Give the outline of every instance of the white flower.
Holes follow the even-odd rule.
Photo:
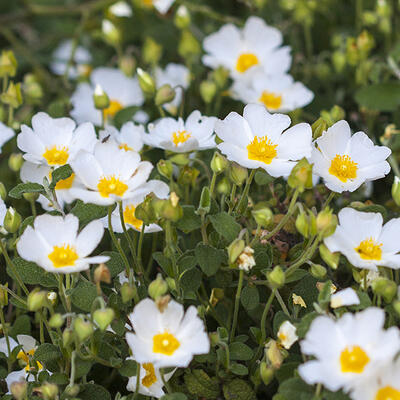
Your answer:
[[[222,121],[217,121],[215,129],[216,133],[223,142],[217,146],[228,159],[237,163],[244,167],[253,169],[262,168],[274,177],[287,177],[299,159],[311,156],[311,148],[312,134],[310,125],[304,123],[298,124],[283,132],[290,126],[291,120],[288,116],[281,114],[270,114],[263,105],[249,104],[244,108],[243,117],[233,111]]]
[[[26,260],[34,262],[47,271],[57,273],[72,273],[87,270],[90,264],[96,264],[108,261],[109,257],[103,256],[88,257],[94,250],[100,242],[103,235],[104,229],[100,220],[91,221],[78,235],[79,219],[75,216],[70,214],[65,217],[44,214],[36,218],[34,222],[34,226],[27,227],[17,243],[17,249],[20,256]]]
[[[20,177],[23,183],[30,182],[42,184],[45,177],[51,182],[52,168],[46,165],[36,164],[26,161],[22,166],[20,172]],[[64,205],[72,203],[75,199],[70,190],[73,187],[82,187],[82,184],[74,173],[71,176],[65,179],[58,181],[55,187],[55,191],[58,203],[62,209]],[[45,210],[53,210],[54,208],[49,202],[47,198],[42,195],[40,195],[37,200]]]
[[[290,47],[280,47],[283,41],[281,32],[277,29],[267,25],[260,17],[253,17],[248,18],[243,29],[238,28],[231,24],[226,24],[218,31],[206,37],[203,42],[203,46],[207,54],[203,56],[203,63],[208,66],[214,69],[222,66],[229,70],[232,78],[237,79],[250,78],[253,73],[260,70],[265,72],[268,76],[283,74],[289,70],[291,63]]]
[[[144,141],[147,145],[160,148],[179,153],[188,152],[196,150],[203,150],[215,147],[215,143],[214,126],[218,118],[202,116],[199,111],[193,111],[185,122],[181,117],[177,120],[168,117],[160,119],[153,125],[149,127],[149,133],[143,136]]]
[[[171,7],[175,0],[142,0],[144,5],[147,6],[154,6],[158,12],[162,14],[166,14]]]
[[[383,310],[371,307],[357,314],[346,313],[340,319],[336,321],[326,316],[319,316],[313,322],[305,338],[301,343],[301,349],[304,355],[314,356],[315,360],[309,361],[299,366],[299,373],[303,380],[309,384],[322,383],[328,390],[335,391],[342,389],[349,391],[357,384],[367,379],[371,379],[381,367],[390,362],[400,349],[400,336],[398,328],[394,327],[384,330],[385,314]]]
[[[35,376],[31,373],[31,369],[37,370],[39,371],[43,370],[43,366],[40,362],[36,362],[36,365],[30,364],[30,358],[34,356],[37,347],[36,340],[32,337],[28,335],[17,335],[17,341],[10,337],[8,338],[11,352],[18,346],[22,346],[21,350],[17,353],[17,359],[21,364],[25,365],[23,369],[9,373],[5,379],[7,384],[8,389],[8,393],[10,393],[11,385],[15,382],[26,381],[31,382],[35,380]],[[6,338],[2,337],[0,340],[0,352],[4,353],[8,357],[10,356],[8,349]]]
[[[128,17],[132,16],[132,10],[130,6],[124,1],[119,1],[110,7],[109,6],[109,11],[114,15],[118,17]]]
[[[149,299],[145,299],[136,305],[129,317],[135,333],[126,333],[126,339],[131,349],[134,359],[139,363],[153,363],[155,368],[168,367],[187,367],[192,359],[193,355],[209,353],[210,343],[202,320],[198,317],[196,308],[193,306],[189,307],[185,313],[182,305],[172,299],[161,312],[155,302]]]
[[[117,69],[101,67],[94,70],[91,75],[91,83],[80,83],[71,98],[71,102],[74,108],[71,111],[71,115],[78,123],[82,122],[89,121],[98,126],[102,125],[102,112],[96,109],[94,103],[93,96],[96,85],[99,84],[108,96],[110,100],[110,104],[108,108],[102,111],[106,121],[115,116],[117,112],[127,107],[134,106],[141,106],[145,100],[136,77],[127,77],[121,70]]]
[[[254,250],[249,246],[246,246],[242,253],[239,255],[238,260],[238,268],[247,272],[249,272],[256,264],[253,254],[254,254]]]
[[[146,396],[158,398],[162,397],[165,393],[163,389],[164,384],[159,369],[154,367],[153,363],[144,363],[140,365],[140,380],[139,393]],[[134,392],[136,391],[137,376],[136,375],[129,378],[127,386],[127,390]],[[173,375],[174,371],[164,375],[165,381],[168,381],[171,377]]]
[[[1,150],[4,144],[14,137],[15,133],[14,130],[4,124],[5,123],[0,122],[0,153],[1,155]]]
[[[52,60],[50,64],[50,68],[53,73],[57,75],[64,75],[68,66],[69,61],[73,50],[73,40],[68,40],[61,43],[54,52],[52,56]],[[68,77],[72,79],[77,78],[80,73],[80,69],[85,66],[91,63],[92,59],[90,52],[85,48],[79,45],[75,50],[73,60],[73,64],[69,68],[68,73]]]
[[[169,190],[169,186],[164,182],[157,180],[150,180],[140,188],[140,192],[127,199],[122,202],[124,223],[125,223],[127,229],[132,228],[137,231],[141,231],[143,224],[143,222],[135,217],[135,210],[138,205],[142,203],[148,194],[153,193],[160,199],[164,199],[168,198]],[[111,218],[113,231],[117,233],[123,233],[119,209],[118,205],[112,213]],[[158,224],[151,224],[145,227],[144,233],[149,233],[161,231],[162,229]],[[108,217],[104,217],[102,220],[104,227],[108,228]]]
[[[256,73],[249,83],[239,80],[233,83],[232,89],[234,98],[241,100],[244,104],[253,103],[263,104],[270,112],[288,112],[305,106],[313,100],[314,94],[300,82],[295,82],[291,76],[286,74],[270,77],[262,73]]]
[[[5,216],[7,212],[7,208],[5,203],[4,202],[0,196],[0,227],[4,226],[3,225]]]
[[[350,263],[356,267],[368,269],[377,271],[377,266],[384,266],[396,269],[400,268],[400,243],[398,239],[400,234],[400,218],[392,219],[383,226],[383,219],[380,213],[361,212],[350,208],[343,208],[338,215],[339,223],[334,234],[325,239],[325,244],[331,252],[339,251],[346,256]]]
[[[325,132],[316,141],[317,147],[313,147],[311,160],[314,164],[313,172],[323,178],[327,187],[331,190],[340,193],[344,191],[353,191],[360,187],[364,182],[383,178],[390,170],[390,166],[385,160],[391,154],[391,150],[384,146],[375,146],[369,137],[363,132],[358,132],[351,136],[351,131],[347,122],[343,120],[336,123]]]
[[[294,343],[298,340],[298,337],[296,333],[296,327],[287,320],[281,324],[277,334],[277,336],[282,346],[286,349],[290,349]]]
[[[52,118],[45,113],[39,111],[32,119],[32,129],[25,125],[22,125],[21,132],[17,137],[17,144],[20,149],[25,152],[24,159],[32,163],[46,165],[55,168],[70,163],[79,151],[83,149],[91,152],[97,140],[94,126],[90,123],[83,123],[77,127],[74,121],[69,118]]]
[[[155,77],[157,88],[159,88],[165,84],[169,84],[175,91],[175,97],[173,101],[169,103],[164,104],[163,107],[172,114],[177,114],[178,108],[182,101],[183,93],[183,89],[187,89],[189,85],[190,81],[190,72],[188,68],[180,64],[171,63],[166,66],[164,70],[158,67],[156,68],[155,73]]]
[[[394,362],[389,364],[378,372],[377,375],[370,379],[364,381],[356,386],[355,390],[351,394],[351,398],[354,400],[395,400],[400,399],[400,357]]]
[[[332,295],[330,301],[330,306],[333,308],[337,308],[345,306],[359,305],[360,304],[360,300],[355,290],[349,287],[349,288],[344,289],[337,292]]]
[[[132,151],[127,151],[119,147],[117,143],[113,141],[109,141],[104,143],[97,143],[93,154],[91,153],[82,151],[76,159],[71,164],[73,171],[83,184],[85,188],[71,188],[71,194],[77,198],[87,203],[92,203],[100,205],[111,205],[118,201],[124,200],[139,194],[148,178],[153,167],[151,163],[146,161],[141,162],[139,153]],[[146,191],[145,186],[142,191]]]
[[[143,136],[145,133],[144,127],[141,125],[136,125],[131,121],[123,124],[119,132],[114,126],[107,126],[105,130],[101,130],[99,134],[100,141],[105,141],[110,139],[115,141],[121,149],[128,151],[133,151],[140,152],[143,147]]]

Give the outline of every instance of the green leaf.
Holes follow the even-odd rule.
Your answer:
[[[13,264],[14,264],[22,280],[25,284],[36,285],[40,285],[44,287],[58,287],[58,282],[54,274],[47,272],[43,269],[36,265],[36,264],[17,257],[13,260]],[[15,281],[15,277],[11,269],[7,265],[7,272]]]
[[[238,235],[240,231],[241,227],[236,221],[235,218],[230,215],[226,212],[222,212],[217,214],[208,216],[209,220],[210,220],[214,228],[218,233],[220,235],[226,239],[230,242],[234,240]]]
[[[44,343],[39,346],[36,350],[33,357],[35,361],[38,361],[45,364],[59,360],[62,356],[62,355],[58,347],[52,344],[48,343]]]
[[[22,315],[18,317],[17,317],[9,332],[9,336],[15,337],[22,334],[27,335],[31,335],[31,321],[28,315]]]
[[[82,202],[81,200],[78,200],[75,206],[72,208],[71,213],[78,217],[80,222],[81,226],[83,226],[87,224],[93,220],[100,219],[104,217],[109,213],[107,207]]]
[[[314,388],[311,386],[309,386],[299,378],[292,378],[286,381],[285,381],[280,385],[279,390],[279,394],[281,394],[288,400],[311,400],[314,395]]]
[[[350,397],[340,391],[336,392],[331,392],[327,390],[324,390],[322,398],[325,400],[350,400]]]
[[[99,385],[95,384],[86,384],[81,386],[81,389],[79,393],[79,399],[84,400],[111,400],[111,396],[109,392],[103,387]]]
[[[234,342],[229,345],[229,349],[230,359],[233,360],[246,361],[250,360],[253,356],[253,351],[250,347],[243,343],[239,342]]]
[[[311,312],[311,313],[305,315],[300,323],[297,327],[297,331],[296,332],[300,339],[304,338],[310,326],[313,321],[319,314],[315,312]]]
[[[400,84],[396,82],[386,82],[388,83],[374,84],[369,86],[363,87],[355,93],[355,99],[359,106],[364,107],[371,110],[384,111],[395,111],[400,104]]]
[[[242,376],[248,375],[248,369],[245,365],[234,362],[230,363],[230,370],[233,374],[237,375]]]
[[[190,205],[184,205],[183,207],[182,205],[183,212],[183,216],[176,224],[177,228],[185,233],[189,233],[201,227],[201,217],[195,213],[195,207]]]
[[[223,388],[224,398],[227,400],[256,400],[256,395],[252,388],[246,381],[236,378],[229,382],[224,385]]]
[[[270,244],[258,244],[254,246],[254,256],[256,264],[255,269],[259,270],[263,269],[268,268],[272,265],[272,261],[273,257],[272,248]]]
[[[201,272],[196,267],[188,270],[185,270],[180,276],[180,283],[182,287],[185,291],[197,291],[199,288],[201,284],[202,276]]]
[[[136,376],[137,372],[137,363],[133,360],[125,360],[122,365],[118,370],[121,375],[125,377],[129,377]]]
[[[97,291],[95,285],[89,282],[84,281],[80,280],[77,285],[71,292],[71,300],[74,305],[80,309],[87,312],[91,311],[92,304],[97,296]]]
[[[106,262],[106,264],[110,272],[111,277],[115,277],[116,276],[120,273],[124,271],[125,267],[121,256],[118,252],[108,251],[101,253],[102,256],[106,256],[110,257],[110,260]]]
[[[259,302],[259,294],[257,288],[253,286],[245,286],[242,291],[241,296],[241,303],[243,307],[247,310],[252,310],[258,306]]]
[[[88,374],[92,368],[93,362],[88,360],[84,360],[78,357],[76,357],[75,362],[75,375],[76,379]]]
[[[173,270],[172,264],[170,259],[165,256],[164,255],[162,252],[155,252],[157,253],[153,253],[153,258],[161,267],[168,276],[173,276],[174,273]]]
[[[197,397],[203,397],[207,399],[216,399],[219,394],[219,386],[217,378],[210,378],[203,370],[197,369],[198,370],[193,370],[191,374],[187,373],[184,377],[184,380],[189,393]]]
[[[48,381],[49,383],[53,383],[59,385],[65,385],[69,383],[69,379],[67,375],[59,372],[56,372],[49,376]]]
[[[217,272],[220,267],[222,262],[224,259],[224,252],[204,243],[199,243],[195,249],[195,254],[197,262],[204,274],[208,276],[212,276]]]
[[[52,180],[49,186],[51,188],[49,189],[54,189],[56,185],[59,181],[64,180],[68,178],[72,175],[73,172],[71,167],[67,164],[60,167],[54,170],[51,176]]]
[[[162,396],[160,400],[187,400],[187,396],[183,393],[175,392],[176,393],[167,394],[163,396]]]
[[[20,199],[24,193],[36,193],[45,194],[45,191],[43,186],[37,183],[33,183],[29,182],[30,183],[21,183],[19,184],[9,191],[8,195],[13,198],[18,199]]]

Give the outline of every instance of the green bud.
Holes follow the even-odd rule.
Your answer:
[[[316,226],[316,219],[314,214],[310,211],[307,213],[303,211],[301,212],[300,212],[296,219],[296,220],[295,224],[296,228],[301,235],[306,238],[310,237],[316,234],[317,231]]]
[[[7,211],[5,216],[4,219],[3,225],[7,232],[12,234],[16,233],[21,223],[22,219],[21,215],[12,207],[10,207]]]
[[[185,29],[189,27],[191,23],[191,17],[188,10],[186,6],[182,5],[181,4],[178,8],[174,18],[174,22],[176,27],[180,29]]]
[[[43,399],[48,400],[54,400],[58,399],[58,386],[55,384],[50,383],[46,382],[40,387],[40,391],[43,397]]]
[[[140,68],[137,68],[137,73],[139,84],[142,90],[147,96],[152,97],[154,96],[156,89],[155,82],[153,78],[151,77],[149,73]]]
[[[128,282],[125,282],[121,287],[120,292],[123,303],[127,303],[133,299],[135,297],[137,289],[131,286],[130,286]]]
[[[174,291],[176,291],[176,283],[174,279],[169,277],[167,277],[166,280],[169,290],[173,292]]]
[[[227,159],[222,155],[218,152],[215,152],[210,164],[212,171],[218,174],[222,173],[223,172],[229,167],[229,163]]]
[[[64,323],[64,319],[62,315],[58,313],[56,313],[50,318],[49,322],[49,326],[56,329],[61,327]]]
[[[223,177],[217,184],[216,189],[218,194],[224,195],[228,195],[230,192],[231,188],[231,184],[227,177]]]
[[[265,385],[269,385],[272,381],[274,377],[274,370],[272,367],[268,366],[266,362],[261,362],[260,367],[260,375],[262,380]]]
[[[252,210],[252,215],[258,225],[264,228],[266,228],[270,227],[273,222],[274,216],[270,208],[265,206],[262,204],[259,205],[256,205],[253,211]]]
[[[357,38],[357,46],[361,53],[365,54],[365,57],[375,45],[374,37],[367,31],[365,30],[360,33],[360,34]]]
[[[7,191],[4,184],[1,181],[0,183],[0,196],[3,201],[6,199],[7,195]]]
[[[71,344],[73,343],[74,339],[74,335],[72,330],[68,328],[63,331],[62,337],[63,343],[63,347],[67,347]]]
[[[9,77],[13,77],[16,75],[17,69],[17,61],[12,50],[3,50],[0,57],[0,78]]]
[[[200,201],[199,206],[196,212],[196,214],[201,215],[205,215],[210,211],[211,205],[211,196],[210,191],[208,186],[204,186],[201,193]]]
[[[333,253],[323,244],[322,243],[319,247],[319,252],[322,259],[328,266],[334,270],[336,270],[338,267],[340,260],[340,253],[337,252]]]
[[[185,154],[177,154],[171,157],[170,156],[170,161],[174,164],[175,164],[179,166],[184,166],[188,164],[189,162],[188,156]]]
[[[324,118],[321,117],[315,121],[311,126],[313,135],[313,139],[316,139],[321,136],[327,130],[328,126],[328,125]]]
[[[21,153],[12,153],[9,158],[8,161],[8,165],[10,169],[14,172],[18,172],[22,166],[24,162],[23,157]]]
[[[35,193],[35,192],[30,193],[26,192],[27,193],[23,193],[23,198],[29,202],[34,202],[38,199],[39,195],[39,193]]]
[[[347,61],[346,54],[343,52],[339,50],[332,52],[332,63],[335,70],[335,72],[340,74],[344,69],[346,65]]]
[[[169,160],[165,160],[161,159],[163,160],[159,160],[157,164],[157,169],[160,174],[161,175],[169,180],[170,179],[171,179],[173,171],[173,166],[171,161]]]
[[[327,271],[325,267],[319,264],[317,264],[311,263],[311,265],[310,272],[312,276],[318,279],[322,279],[323,278],[327,275]]]
[[[218,68],[214,70],[212,74],[213,78],[216,83],[218,87],[218,88],[223,89],[226,85],[227,84],[230,73],[226,68],[222,67],[218,67]]]
[[[372,287],[373,291],[376,295],[378,295],[382,296],[386,303],[391,303],[397,293],[397,286],[395,282],[390,280],[386,278],[378,278],[372,283]]]
[[[227,250],[228,252],[228,256],[229,262],[231,265],[235,263],[237,259],[242,253],[245,247],[245,243],[244,240],[240,239],[235,239],[229,246]]]
[[[230,179],[235,185],[240,186],[244,183],[248,176],[248,173],[246,168],[242,167],[238,164],[233,162],[234,163],[230,163],[229,173],[229,177]]]
[[[40,100],[43,96],[43,90],[40,84],[37,80],[34,74],[27,74],[24,76],[23,89],[24,95],[29,99],[34,102],[36,100]]]
[[[317,231],[321,238],[325,238],[333,234],[335,231],[338,223],[337,216],[333,214],[333,210],[328,207],[327,207],[319,213],[318,214],[316,220]]]
[[[177,222],[183,215],[183,210],[179,203],[179,198],[176,194],[175,192],[172,192],[169,199],[163,203],[163,207],[160,211],[160,216],[165,219],[173,222]]]
[[[117,45],[120,43],[121,39],[121,33],[119,29],[109,20],[105,18],[102,22],[102,32],[104,37],[107,42],[113,46]]]
[[[148,36],[145,40],[142,50],[142,55],[144,63],[147,64],[156,65],[160,61],[162,54],[162,46],[155,41],[155,40]]]
[[[312,178],[312,170],[313,166],[308,161],[306,158],[302,158],[294,167],[291,172],[288,178],[288,184],[291,188],[298,189],[302,193],[305,189],[309,189],[313,187]]]
[[[391,192],[392,193],[392,197],[397,206],[400,206],[400,178],[396,176],[395,175],[394,180]]]
[[[80,342],[82,342],[89,338],[93,333],[94,329],[92,324],[90,321],[86,321],[84,320],[80,317],[79,317],[74,320],[73,327],[73,329],[78,338]]]
[[[217,86],[215,82],[210,80],[206,80],[201,82],[199,88],[201,97],[206,104],[210,104],[214,98],[217,92]]]
[[[345,113],[344,109],[337,105],[335,105],[331,108],[330,113],[330,114],[332,121],[332,125],[337,122],[344,119],[346,114]]]
[[[48,304],[47,293],[46,291],[41,291],[38,289],[33,290],[28,296],[27,302],[28,308],[31,311],[37,311],[43,308],[44,307]]]
[[[21,89],[21,85],[20,83],[14,84],[14,82],[10,82],[7,91],[1,94],[0,98],[3,103],[8,105],[13,108],[18,108],[23,102],[22,94]]]
[[[26,381],[24,380],[22,381],[16,381],[12,382],[10,386],[10,390],[15,400],[23,400],[27,399],[27,389],[28,385]]]
[[[201,53],[201,47],[199,42],[192,33],[188,30],[183,30],[182,32],[180,41],[178,47],[178,51],[181,56],[185,59],[194,61]]]
[[[2,307],[2,308],[8,305],[8,292],[6,289],[0,288],[0,307]],[[8,287],[8,282],[7,282],[2,286],[5,286],[7,289]]]
[[[78,384],[73,384],[67,386],[64,391],[65,395],[68,396],[68,399],[73,400],[75,400],[72,398],[74,398],[79,394],[80,388]]]
[[[160,297],[166,294],[168,290],[168,284],[163,278],[161,274],[159,273],[154,281],[151,282],[148,288],[148,292],[149,296],[155,300],[156,300]]]
[[[156,208],[155,209],[156,200],[154,196],[154,194],[150,194],[148,195],[147,195],[143,202],[138,205],[135,209],[135,218],[139,219],[140,220],[147,226],[151,224],[156,222],[158,218]]]
[[[270,284],[273,288],[277,288],[277,289],[281,287],[285,284],[285,273],[280,266],[276,266],[273,270],[267,273],[267,278]]]
[[[115,311],[111,308],[107,308],[103,309],[97,309],[93,314],[93,319],[97,324],[99,327],[101,331],[104,331],[111,323],[115,316]]]
[[[161,106],[164,104],[172,102],[174,100],[176,93],[174,89],[172,88],[170,84],[165,84],[158,89],[155,96],[155,105],[157,106]]]
[[[200,173],[201,172],[197,169],[189,166],[190,165],[185,165],[182,169],[181,167],[180,173],[178,177],[178,184],[185,186],[186,185],[190,185],[195,188],[197,178]]]
[[[110,105],[110,101],[108,95],[107,95],[99,84],[97,84],[95,88],[93,96],[94,104],[96,109],[101,110],[107,109]]]
[[[126,76],[131,77],[134,75],[136,68],[136,62],[135,58],[131,55],[123,55],[119,61],[119,67],[123,72]]]

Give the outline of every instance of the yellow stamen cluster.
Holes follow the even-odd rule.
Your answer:
[[[244,73],[249,69],[254,66],[259,64],[259,62],[258,58],[255,54],[251,53],[242,53],[238,58],[236,65],[236,70],[240,73]]]
[[[111,176],[103,176],[99,181],[97,186],[99,192],[102,197],[108,197],[112,194],[117,196],[122,197],[128,188],[128,185],[127,185],[119,179],[113,175]]]
[[[350,156],[346,155],[337,155],[332,159],[329,171],[330,174],[338,178],[340,181],[345,182],[350,179],[356,179],[357,175],[358,164],[352,160]]]
[[[151,386],[155,383],[157,382],[157,378],[155,374],[155,370],[153,364],[151,363],[143,363],[142,366],[144,370],[145,368],[146,374],[142,379],[141,382],[143,386],[147,387],[147,388]]]
[[[247,146],[248,154],[248,159],[253,160],[260,161],[266,164],[270,164],[277,154],[277,145],[273,144],[270,139],[266,136],[262,137],[255,136],[252,142]]]
[[[130,146],[129,147],[127,143],[124,143],[119,145],[119,149],[122,149],[126,151],[131,151],[133,150]]]
[[[180,342],[176,339],[174,335],[168,332],[163,332],[165,333],[158,334],[153,337],[153,352],[163,354],[171,357],[180,346]]]
[[[25,370],[28,372],[35,367],[31,366],[30,363],[30,357],[33,357],[35,352],[35,349],[32,349],[26,352],[24,350],[20,350],[17,356],[18,361],[19,360],[22,360],[25,364],[26,362]],[[39,370],[43,369],[43,365],[39,362],[37,360],[36,364],[36,369]]]
[[[369,238],[364,240],[355,249],[362,259],[367,260],[381,260],[382,256],[382,243],[376,243],[373,238]]]
[[[135,217],[135,207],[132,205],[128,205],[123,212],[123,216],[125,224],[128,224],[134,226],[137,230],[141,230],[143,223],[144,222],[140,220]]]
[[[68,147],[64,146],[57,146],[55,145],[51,147],[47,147],[45,152],[44,152],[42,156],[47,160],[48,165],[64,165],[67,163],[69,156]]]
[[[52,252],[47,257],[52,261],[54,268],[60,268],[68,266],[74,266],[75,262],[79,257],[74,247],[68,244],[64,244],[61,246],[54,246]]]
[[[263,92],[259,99],[259,102],[263,103],[267,109],[272,110],[276,110],[280,108],[282,104],[282,97],[281,95],[266,91],[263,91]]]
[[[342,352],[340,356],[340,360],[341,370],[344,373],[354,373],[359,374],[363,372],[366,366],[370,360],[368,356],[364,350],[359,346],[352,346],[345,348]]]
[[[182,131],[174,132],[173,132],[172,136],[172,140],[175,145],[176,146],[177,146],[181,143],[185,143],[191,136],[192,135],[185,130]]]

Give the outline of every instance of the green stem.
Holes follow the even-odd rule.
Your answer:
[[[210,196],[213,197],[216,182],[217,174],[218,173],[214,172],[213,173],[210,185]]]
[[[355,7],[356,7],[355,14],[355,24],[357,32],[360,32],[362,27],[363,8],[363,0],[356,0]]]
[[[140,380],[141,364],[139,363],[137,363],[137,368],[136,383],[136,387],[134,395],[134,399],[136,399],[139,393],[140,383],[141,382]]]
[[[206,220],[205,215],[202,214],[201,217],[201,222],[202,220],[201,227],[201,231],[202,239],[203,243],[207,244],[208,243],[207,228],[207,224]]]
[[[145,231],[145,225],[143,222],[139,236],[138,247],[137,251],[137,255],[138,263],[141,274],[145,275],[144,274],[144,273],[142,261],[142,253],[143,243]]]
[[[232,214],[231,213],[233,210],[235,203],[234,205],[234,201],[236,193],[237,186],[238,185],[234,184],[232,186],[230,197],[229,205],[228,214]]]
[[[4,316],[3,307],[0,307],[0,320],[2,328],[3,333],[6,340],[6,342],[8,353],[7,361],[8,367],[8,372],[11,372],[11,364],[10,360],[11,352],[11,348],[9,340],[8,331],[5,320]]]
[[[247,179],[245,187],[243,191],[239,202],[236,209],[238,213],[242,214],[246,211],[247,205],[247,199],[250,187],[256,172],[256,169],[252,169],[250,174],[248,178]]]
[[[290,317],[290,314],[278,290],[277,289],[275,293],[278,303],[279,301],[280,307],[281,305],[282,310],[286,315]]]
[[[236,294],[235,299],[234,312],[231,330],[230,335],[230,342],[232,342],[235,336],[235,334],[237,323],[240,299],[242,287],[243,286],[244,272],[243,270],[240,270],[239,275],[239,280]]]
[[[286,279],[292,275],[295,271],[309,259],[312,258],[313,255],[319,243],[319,239],[317,236],[314,240],[314,241],[310,247],[304,252],[302,257],[296,262],[289,267],[286,271]]]
[[[305,44],[307,57],[311,60],[311,59],[313,55],[313,42],[311,29],[311,25],[307,23],[305,23],[304,25],[303,23],[304,34]]]
[[[322,208],[324,209],[324,208],[328,207],[328,206],[333,199],[336,193],[334,192],[330,192],[330,193],[324,204]]]

